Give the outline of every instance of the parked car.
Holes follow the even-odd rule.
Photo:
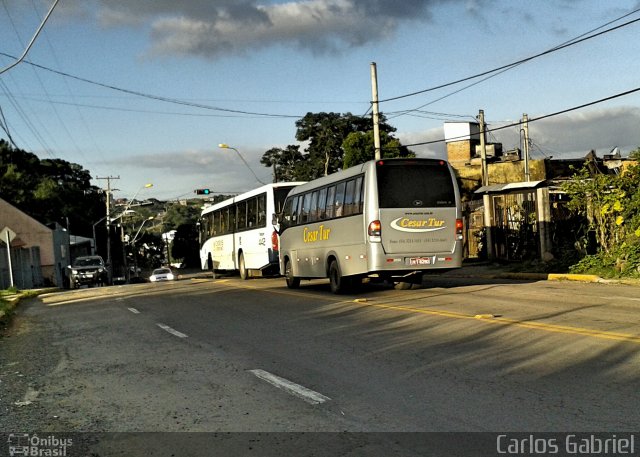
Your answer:
[[[82,256],[76,258],[68,268],[69,286],[72,289],[76,288],[82,285],[94,286],[101,286],[108,283],[108,273],[102,257],[98,256]]]
[[[171,269],[167,267],[164,267],[153,270],[152,275],[148,278],[152,282],[167,281],[171,281],[176,279],[176,278]]]

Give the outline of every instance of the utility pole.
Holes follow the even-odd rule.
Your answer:
[[[524,151],[524,169],[525,181],[529,182],[530,180],[529,158],[530,154],[529,147],[529,138],[528,119],[528,115],[525,113],[522,120],[522,130],[524,134],[524,143],[523,147]]]
[[[484,118],[484,110],[479,110],[478,120],[480,125],[480,134],[481,156],[482,185],[486,187],[489,183],[488,176],[488,169],[486,151],[486,141],[485,134],[486,128]]]
[[[378,96],[377,73],[377,67],[375,62],[371,62],[372,100],[373,123],[374,141],[374,146],[375,152],[374,156],[375,160],[381,160],[381,146],[379,126],[379,107]]]
[[[111,196],[111,180],[120,179],[120,177],[109,176],[105,177],[95,177],[96,180],[107,180],[106,199],[106,219],[107,241],[107,257],[106,261],[107,265],[108,279],[110,285],[112,280],[113,275],[113,271],[111,253],[111,240],[110,233],[111,219],[110,214],[111,208],[110,204]]]

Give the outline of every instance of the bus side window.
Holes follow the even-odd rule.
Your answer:
[[[246,210],[247,208],[246,201],[242,201],[244,202],[239,202],[236,207],[236,218],[237,228],[238,230],[242,230],[246,228]]]
[[[327,191],[326,208],[326,219],[330,219],[334,217],[334,211],[335,207],[334,206],[335,190],[336,190],[335,186],[330,186]]]
[[[309,217],[311,202],[311,193],[307,193],[304,195],[301,215],[301,219],[300,222],[302,223],[306,223],[309,221]]]
[[[298,195],[297,205],[294,208],[295,215],[296,219],[296,224],[298,224],[302,223],[302,209],[303,199],[304,195]]]
[[[291,206],[288,209],[285,205],[284,215],[288,225],[295,225],[297,222],[297,214],[298,196],[296,196],[291,199],[287,199],[287,204]]]
[[[207,219],[206,228],[206,232],[209,238],[215,234],[215,225],[214,213],[212,212],[206,215]]]
[[[327,191],[327,187],[320,189],[319,193],[318,202],[317,209],[318,207],[318,219],[321,220],[326,219],[326,211]]]
[[[311,195],[311,200],[309,216],[309,222],[313,222],[318,220],[319,219],[318,214],[318,191],[314,191]]]
[[[262,194],[257,197],[258,209],[258,227],[265,227],[266,225],[266,194]]]
[[[342,182],[336,186],[335,203],[335,217],[340,217],[344,215],[344,202],[346,182]]]
[[[356,180],[355,189],[355,195],[356,213],[362,213],[363,211],[364,196],[363,193],[363,177],[359,176]]]
[[[285,200],[283,210],[282,208],[282,213],[279,217],[280,227],[280,231],[281,231],[290,226],[294,225],[292,213],[292,209],[294,205],[294,201],[298,202],[295,196],[294,198],[289,198]]]
[[[356,214],[354,189],[355,189],[355,179],[350,179],[346,184],[345,196],[344,207],[344,215],[346,216]]]
[[[218,216],[219,224],[219,235],[223,235],[227,233],[227,211],[228,210],[224,209],[219,211],[219,218]]]
[[[257,224],[257,198],[251,198],[246,202],[247,206],[247,228],[254,228]]]

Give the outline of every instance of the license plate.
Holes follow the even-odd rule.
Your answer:
[[[409,260],[409,264],[412,265],[430,265],[431,263],[431,258],[429,257],[420,257],[418,258],[410,258]]]

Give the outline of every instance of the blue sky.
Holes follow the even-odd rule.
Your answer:
[[[640,8],[638,0],[549,0],[545,1],[469,0],[271,0],[61,0],[26,58],[30,62],[71,76],[64,76],[23,62],[0,76],[0,103],[9,132],[17,146],[45,158],[55,157],[80,164],[95,177],[118,176],[116,196],[130,198],[147,182],[155,185],[143,195],[165,200],[193,196],[194,188],[209,187],[215,192],[244,191],[258,184],[234,152],[217,148],[223,142],[239,150],[260,178],[269,182],[271,171],[258,163],[266,150],[295,143],[295,121],[308,112],[368,113],[371,97],[370,62],[377,62],[379,97],[383,100],[431,88],[524,59],[571,40]],[[520,120],[524,112],[532,118],[564,110],[640,87],[640,21],[528,62],[484,81],[480,79],[380,104],[405,145],[442,139],[444,121],[471,121],[483,109],[490,129]],[[592,148],[601,155],[618,146],[624,155],[640,145],[640,96],[639,92],[530,124],[530,135],[534,144],[533,158],[583,156]],[[16,56],[21,54],[54,0],[0,0],[0,53]],[[513,127],[495,132],[489,140],[502,141],[506,150],[519,146],[519,128]],[[437,143],[412,147],[420,157],[445,157],[445,144]],[[133,92],[210,107],[195,107],[142,97]],[[612,23],[607,28],[640,18],[639,11]],[[0,54],[0,69],[12,63],[14,59]]]

